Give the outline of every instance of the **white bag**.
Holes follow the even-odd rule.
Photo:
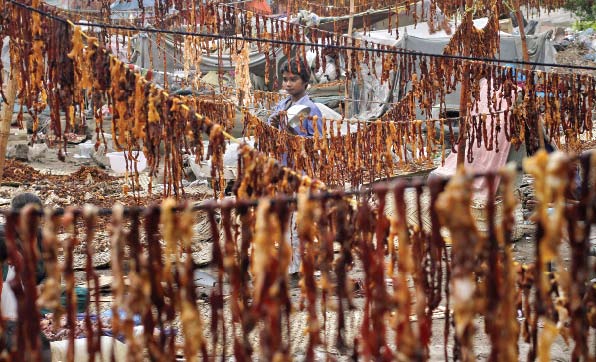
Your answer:
[[[17,311],[17,300],[11,287],[10,288],[9,282],[13,280],[15,276],[14,266],[9,266],[7,275],[6,279],[3,283],[2,292],[0,299],[0,305],[2,313],[2,318],[6,320],[16,320],[18,316]]]

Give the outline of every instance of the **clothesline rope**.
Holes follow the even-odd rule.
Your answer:
[[[363,47],[345,45],[325,44],[274,39],[247,37],[235,35],[212,34],[199,32],[160,29],[132,26],[101,23],[79,22],[75,22],[74,25],[81,26],[145,32],[187,36],[195,36],[221,40],[232,40],[269,43],[277,45],[300,45],[302,46],[357,51],[366,51],[386,54],[409,55],[414,55],[435,58],[441,58],[489,63],[507,64],[526,65],[559,68],[596,71],[596,67],[588,66],[525,61],[521,60],[489,58],[446,54],[435,54],[408,50],[397,48],[392,49],[386,48],[380,48],[376,49]],[[18,6],[62,22],[68,21],[47,12],[19,2],[15,0],[6,0]]]
[[[333,120],[337,124],[345,122],[354,124],[363,123],[372,124],[380,122],[378,121],[397,124],[411,124],[415,122],[450,122],[459,121],[463,118],[470,119],[476,117],[485,117],[497,116],[506,112],[512,112],[514,109],[507,109],[509,110],[504,110],[487,113],[483,113],[468,115],[465,117],[458,116],[458,117],[433,118],[419,119],[412,119],[404,121],[385,121],[381,119],[370,120],[348,119],[343,118],[338,120]],[[252,110],[260,111],[269,114],[275,113],[276,111],[254,107],[248,106],[240,106],[241,109]],[[323,116],[323,120],[330,121],[332,120]],[[394,103],[386,103],[392,105],[400,105],[396,102]]]
[[[424,187],[429,185],[427,178],[422,176],[416,176],[409,179],[385,180],[379,181],[357,189],[347,190],[329,190],[313,192],[309,196],[310,200],[317,201],[322,201],[347,197],[351,197],[368,196],[374,193],[381,192],[391,192],[399,186],[406,188],[415,188]],[[279,195],[271,198],[266,197],[258,199],[234,199],[230,198],[221,200],[212,199],[196,203],[190,207],[192,211],[205,211],[221,209],[233,209],[249,207],[256,207],[260,201],[267,199],[273,203],[287,203],[292,204],[297,202],[298,198],[292,195]],[[124,215],[144,213],[148,210],[162,209],[158,204],[153,206],[124,206]],[[466,177],[475,179],[478,178],[499,176],[506,168],[512,166],[506,166],[499,170],[492,171],[472,172],[466,174]],[[581,158],[592,157],[596,150],[592,150],[584,152],[580,155],[566,155],[568,162],[574,162]],[[107,216],[112,215],[112,208],[97,208],[97,216]],[[68,210],[76,215],[83,215],[84,208],[78,207],[69,207]],[[17,211],[10,209],[0,209],[0,214],[7,216],[13,214],[18,214]],[[67,209],[61,208],[57,208],[50,211],[53,215],[59,216],[65,213]],[[188,203],[181,203],[172,209],[178,211],[184,210],[188,207]],[[453,176],[440,176],[439,182],[446,183],[450,181]],[[523,172],[523,167],[518,164],[514,168],[516,172]],[[37,215],[44,215],[44,212],[40,210]],[[84,207],[93,207],[91,204]]]

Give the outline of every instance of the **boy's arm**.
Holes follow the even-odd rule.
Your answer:
[[[38,229],[37,242],[39,257],[37,261],[36,268],[36,283],[39,284],[46,278],[47,274],[45,268],[45,266],[43,256],[43,246],[42,244],[43,238],[41,229]]]

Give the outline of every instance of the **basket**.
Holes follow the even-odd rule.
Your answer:
[[[477,228],[481,235],[488,236],[488,217],[486,207],[486,200],[477,200],[472,200],[471,212],[476,222]],[[523,230],[520,226],[523,222],[523,215],[519,199],[517,199],[517,206],[514,212],[514,222],[511,239],[515,241],[520,239],[523,235]],[[502,221],[503,211],[503,201],[501,198],[497,198],[495,205],[495,226],[498,227]]]
[[[486,210],[486,200],[473,200],[471,207],[471,212],[477,227],[481,235],[487,236],[488,228]],[[416,197],[416,192],[413,188],[405,190],[406,212],[408,225],[413,227],[418,225]],[[420,195],[422,229],[427,232],[431,232],[431,223],[429,210],[430,204],[430,193],[427,189]],[[523,230],[520,226],[523,222],[523,215],[519,201],[514,214],[515,219],[512,234],[512,240],[519,240],[523,235]],[[385,213],[387,217],[392,217],[396,211],[393,192],[389,192],[386,197]],[[503,203],[501,199],[498,199],[495,206],[495,223],[497,227],[502,220],[503,208]],[[450,234],[446,227],[441,227],[441,235],[446,239],[450,239]]]

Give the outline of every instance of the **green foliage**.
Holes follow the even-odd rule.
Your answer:
[[[574,25],[573,23],[573,28],[580,31],[585,30],[591,28],[595,30],[596,30],[596,20],[594,21],[576,21]]]
[[[566,9],[572,11],[576,15],[583,21],[593,22],[596,21],[596,0],[568,0],[565,6]]]
[[[577,30],[581,31],[585,30],[589,28],[592,28],[596,30],[596,21],[576,21],[573,26],[574,29]]]

